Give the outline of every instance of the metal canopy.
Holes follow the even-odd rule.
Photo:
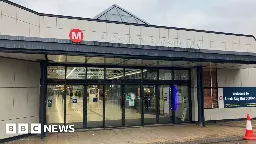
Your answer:
[[[116,22],[123,22],[133,24],[142,24],[149,25],[149,23],[148,23],[134,15],[127,11],[115,4],[113,5],[99,14],[92,19],[104,20]]]
[[[84,42],[80,44],[72,44],[69,40],[65,40],[46,38],[34,38],[24,37],[10,36],[6,36],[0,35],[0,51],[22,53],[45,54],[56,54],[71,55],[96,56],[129,58],[133,58],[163,60],[203,62],[233,63],[250,64],[256,64],[256,53],[241,52],[237,52],[217,51],[198,49],[188,48],[181,48],[171,47],[138,45],[122,44],[111,43],[101,42]]]

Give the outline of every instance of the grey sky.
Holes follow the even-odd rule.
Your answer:
[[[56,14],[91,18],[109,7],[113,4],[116,4],[132,13],[146,21],[154,25],[159,25],[188,28],[199,29],[228,32],[247,34],[252,34],[256,35],[256,0],[11,0],[14,2],[18,3],[36,11],[44,13]]]

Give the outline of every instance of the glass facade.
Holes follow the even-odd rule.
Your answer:
[[[189,95],[190,74],[188,69],[177,70],[173,69],[147,68],[106,67],[93,66],[85,67],[59,66],[48,66],[48,87],[47,98],[52,106],[47,108],[47,124],[74,124],[76,128],[92,128],[111,127],[136,126],[163,123],[182,122],[190,120],[189,100],[190,94]],[[177,102],[173,106],[173,101]],[[55,83],[59,83],[61,85],[56,85]]]

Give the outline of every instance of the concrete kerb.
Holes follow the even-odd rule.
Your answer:
[[[241,137],[228,137],[224,138],[208,138],[195,140],[182,142],[175,141],[169,142],[156,142],[150,144],[206,144],[213,143],[228,142],[232,142],[241,141],[244,139]]]

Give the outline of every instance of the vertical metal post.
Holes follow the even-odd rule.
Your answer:
[[[103,128],[107,127],[106,126],[106,120],[105,122],[106,118],[106,101],[105,94],[106,96],[105,91],[105,84],[103,84]],[[104,81],[106,78],[106,68],[104,68]]]
[[[175,109],[175,99],[174,95],[175,97],[174,90],[174,83],[172,82],[171,87],[170,85],[171,89],[171,97],[169,97],[169,100],[171,100],[171,102],[169,102],[169,105],[171,105],[171,109],[172,115],[171,119],[172,123],[174,123],[175,125],[176,121],[176,117],[175,114],[176,116]],[[171,71],[172,79],[172,81],[174,81],[175,80],[175,76],[173,68]]]
[[[121,88],[121,97],[122,111],[122,126],[125,126],[125,87],[122,83]]]
[[[84,81],[85,79],[85,85],[83,85],[84,87],[83,104],[83,127],[84,129],[87,128],[87,95],[88,97],[87,93],[87,89],[88,87],[86,79],[87,81],[87,67],[85,67],[85,76]]]
[[[188,96],[189,110],[189,121],[192,121],[192,103],[191,88],[191,84],[192,86],[191,81],[192,83],[191,78],[191,69],[189,69],[189,83],[187,84],[188,88]]]
[[[205,126],[204,117],[204,98],[203,89],[202,74],[203,74],[202,71],[202,66],[198,66],[196,67],[197,75],[197,92],[198,108],[198,122],[199,126]]]
[[[159,123],[160,107],[160,86],[159,85],[155,85],[156,97],[156,123]]]
[[[125,68],[123,68],[123,76],[121,83],[121,92],[122,96],[121,94],[122,98],[122,126],[125,126],[125,97],[126,91],[125,90],[125,86],[122,82],[123,82],[124,79],[125,81]]]
[[[106,117],[106,110],[105,112],[106,108],[106,106],[105,108],[106,104],[105,100],[106,102],[105,95],[105,85],[103,85],[103,128],[107,127],[106,126],[106,121],[105,123]]]
[[[144,123],[144,85],[140,85],[140,89],[141,103],[141,124],[143,127]]]
[[[87,128],[87,85],[83,85],[84,87],[83,103],[83,127],[84,129]]]
[[[159,85],[155,85],[156,99],[156,123],[159,123],[160,111],[160,85],[158,84]],[[159,69],[157,69],[157,80],[159,80]]]
[[[39,121],[41,124],[41,138],[42,140],[45,136],[46,135],[44,131],[44,128],[43,128],[46,123],[46,98],[47,92],[46,94],[47,88],[47,61],[41,61],[40,63],[41,71],[40,88],[40,115],[39,115],[40,117]]]
[[[66,80],[67,74],[67,66],[65,66],[65,77],[64,90],[64,98],[63,96],[64,100],[64,125],[66,125],[66,102],[67,88]]]
[[[143,81],[144,77],[143,69],[141,69],[141,82],[142,82],[140,86],[140,93],[141,99],[140,97],[141,103],[141,125],[144,126],[144,87],[143,83],[144,85]]]
[[[175,109],[175,97],[174,84],[171,84],[171,105],[172,119],[171,118],[172,122],[172,123],[176,124],[176,118],[175,114],[176,116]]]

